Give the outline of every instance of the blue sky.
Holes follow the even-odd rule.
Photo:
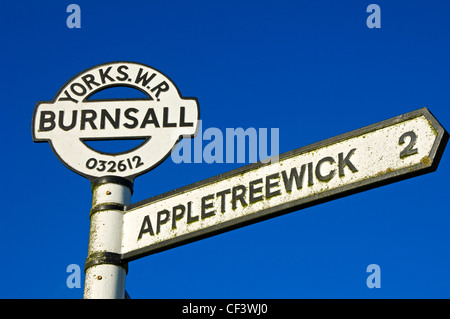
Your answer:
[[[0,23],[2,68],[1,80],[3,113],[1,129],[3,149],[2,217],[0,239],[3,257],[0,298],[82,298],[83,290],[66,286],[68,264],[79,264],[83,270],[88,244],[91,194],[89,181],[68,170],[57,158],[46,143],[32,143],[31,120],[36,101],[50,101],[64,84],[76,74],[95,65],[112,61],[133,61],[149,65],[163,72],[173,80],[183,95],[198,98],[203,128],[279,128],[279,149],[281,153],[427,106],[445,128],[450,128],[450,26],[448,1],[283,1],[129,1],[16,1],[2,4]],[[450,298],[450,278],[448,180],[450,173],[450,158],[447,150],[436,172],[319,205],[130,262],[126,289],[133,298]],[[158,167],[135,180],[133,203],[216,175],[244,165],[239,163],[211,164],[176,164],[169,158]],[[381,9],[381,29],[371,29],[366,26],[367,5],[377,3]],[[81,7],[81,29],[68,29],[66,8],[73,2]],[[368,289],[366,267],[375,263],[381,268],[381,288]]]

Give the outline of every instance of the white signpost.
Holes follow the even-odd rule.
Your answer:
[[[182,98],[172,81],[158,71],[145,65],[127,62],[114,62],[94,67],[81,73],[68,82],[59,92],[53,102],[38,102],[33,118],[33,137],[36,142],[49,141],[56,154],[67,167],[91,180],[93,193],[90,240],[86,267],[85,298],[124,298],[127,263],[138,258],[240,227],[358,192],[436,170],[449,135],[428,110],[424,108],[329,139],[282,154],[277,162],[252,164],[134,204],[130,204],[133,180],[137,176],[153,168],[166,158],[180,137],[195,135],[199,116],[196,98]],[[145,138],[145,142],[137,148],[121,154],[104,154],[89,147],[82,141],[88,139],[118,139],[122,138]],[[90,101],[89,97],[98,91],[112,86],[131,86],[146,93],[149,99],[135,100]]]
[[[85,267],[85,298],[124,298],[127,266],[121,259],[121,244],[123,209],[130,201],[134,178],[159,165],[167,157],[180,138],[194,136],[198,126],[199,112],[197,99],[193,98],[183,98],[174,84],[168,77],[159,71],[146,65],[132,62],[112,62],[93,67],[75,76],[62,87],[51,102],[38,102],[34,111],[32,123],[33,141],[38,142],[49,142],[58,158],[70,169],[91,180],[93,197],[90,218],[91,222],[88,255]],[[106,153],[95,150],[84,142],[90,140],[110,140],[112,139],[142,139],[143,141],[138,147],[123,153]],[[135,99],[95,100],[95,93],[113,87],[131,87],[144,93],[147,98]]]

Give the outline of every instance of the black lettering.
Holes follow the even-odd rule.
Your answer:
[[[156,234],[159,234],[160,232],[161,225],[162,225],[168,222],[170,217],[170,212],[166,209],[163,210],[158,212],[157,215],[157,221],[156,230]],[[162,218],[163,214],[165,216]]]
[[[282,176],[286,191],[291,193],[292,189],[292,186],[294,179],[296,184],[297,190],[302,188],[304,174],[306,169],[306,164],[302,164],[300,171],[300,175],[299,175],[296,167],[292,167],[289,177],[288,179],[286,171],[282,171]]]
[[[86,89],[82,84],[78,83],[73,83],[70,87],[71,92],[78,96],[82,96],[86,94],[87,90]],[[76,89],[74,88],[79,88],[81,91],[74,90]]]
[[[135,168],[137,168],[143,165],[144,165],[140,156],[134,156],[132,159],[136,164]]]
[[[56,125],[55,122],[55,113],[51,111],[43,111],[40,113],[40,117],[39,130],[41,132],[50,131],[54,129]],[[48,126],[45,124],[49,124]]]
[[[271,179],[279,179],[279,173],[277,173],[270,175],[266,176],[266,181],[265,185],[266,193],[266,197],[267,199],[281,194],[281,190],[279,189],[275,191],[273,191],[272,193],[271,188],[280,186],[279,185],[279,180],[273,183],[270,182]]]
[[[107,118],[112,127],[116,129],[119,129],[120,121],[120,110],[118,107],[115,111],[115,119],[113,119],[111,115],[108,113],[106,109],[102,109],[101,112],[100,129],[105,129],[105,119]]]
[[[150,77],[148,78],[147,79],[148,72],[144,72],[146,73],[142,75],[144,69],[140,68],[136,77],[135,82],[137,84],[139,84],[142,80],[142,86],[146,87],[148,84],[156,75],[155,73],[152,73]]]
[[[214,194],[210,194],[212,195],[209,195],[202,197],[201,202],[202,202],[201,209],[201,218],[204,219],[211,216],[215,215],[215,210],[214,210],[207,212],[206,211],[207,209],[215,207],[213,202],[206,203],[214,198]]]
[[[181,106],[180,111],[180,127],[193,127],[194,125],[194,123],[190,122],[185,122],[185,107],[183,106]]]
[[[68,131],[74,128],[76,124],[77,114],[78,113],[77,110],[73,110],[72,113],[72,120],[70,125],[69,126],[65,126],[64,123],[64,112],[62,109],[59,113],[59,117],[58,121],[59,127],[65,131]]]
[[[405,138],[408,137],[410,138],[409,143],[399,154],[401,159],[403,159],[407,157],[418,153],[418,149],[416,148],[413,149],[413,147],[416,143],[417,137],[416,133],[413,131],[408,131],[401,135],[398,142],[399,145],[403,145],[405,142]]]
[[[90,124],[92,129],[97,129],[97,128],[94,122],[97,116],[96,112],[93,110],[81,110],[81,120],[80,129],[83,130],[85,129],[86,123],[88,123]],[[91,116],[88,117],[89,113]]]
[[[255,184],[259,184],[263,182],[263,179],[261,178],[250,182],[249,185],[249,202],[252,203],[262,200],[263,198],[262,194],[258,196],[255,197],[255,193],[262,193],[262,186],[260,187],[255,188]]]
[[[352,172],[353,173],[358,172],[358,171],[354,165],[350,162],[350,158],[354,153],[356,149],[355,147],[354,149],[350,150],[350,151],[344,159],[343,157],[343,153],[339,153],[338,156],[338,157],[339,177],[345,176],[344,170],[345,166],[349,166],[348,167]]]
[[[149,108],[146,113],[143,120],[141,125],[140,128],[146,128],[144,127],[148,124],[152,124],[156,127],[160,127],[160,126],[153,108]]]
[[[69,94],[67,90],[64,91],[65,95],[65,96],[60,98],[59,101],[72,101],[76,103],[79,102],[76,99],[72,98],[70,94]]]
[[[163,92],[170,90],[168,84],[164,81],[160,83],[150,91],[152,92],[156,91],[155,96],[157,99],[162,91]]]
[[[226,205],[225,199],[225,195],[231,193],[231,189],[227,189],[217,193],[216,196],[221,198],[221,213],[224,213],[225,211],[225,203]]]
[[[169,109],[168,107],[164,107],[163,110],[163,127],[175,127],[177,126],[176,123],[169,123],[168,121]]]
[[[98,86],[100,86],[100,84],[96,82],[95,81],[95,77],[91,74],[87,74],[83,76],[80,78],[84,81],[85,85],[90,89],[88,90],[92,90],[92,88],[91,84]]]
[[[333,164],[335,163],[335,161],[332,157],[328,156],[323,158],[317,163],[316,170],[315,169],[316,176],[319,181],[327,182],[332,179],[335,175],[336,174],[336,170],[331,170],[329,174],[324,176],[322,174],[320,171],[320,169],[321,165],[325,162],[330,162],[328,163]]]
[[[172,210],[172,229],[176,229],[176,221],[180,220],[184,215],[186,210],[184,205],[180,204],[181,205],[174,206]],[[179,211],[178,215],[177,212],[177,211]]]
[[[150,217],[147,215],[146,215],[143,220],[141,228],[138,236],[138,240],[140,240],[145,233],[150,233],[151,236],[154,236],[154,232],[151,224]]]
[[[104,83],[105,85],[107,79],[111,82],[115,82],[115,80],[108,74],[111,70],[112,66],[110,66],[104,71],[103,69],[99,69],[99,74],[103,85]]]
[[[311,162],[309,163],[308,164],[308,186],[310,186],[314,185],[313,172],[313,163]]]
[[[116,79],[119,81],[126,81],[128,78],[128,74],[121,69],[129,70],[127,69],[129,68],[125,65],[122,65],[117,68],[117,72],[122,75],[124,76],[122,77],[116,76]]]
[[[237,207],[237,201],[238,199],[243,207],[247,206],[247,203],[245,199],[246,189],[247,188],[243,185],[239,185],[232,188],[232,208],[234,211]],[[240,191],[239,195],[238,192],[238,191]]]
[[[128,108],[130,109],[126,109],[124,113],[125,118],[132,121],[132,124],[125,123],[122,125],[126,128],[131,129],[136,128],[138,124],[138,120],[133,116],[130,114],[131,112],[136,113],[138,112],[138,109],[134,108]]]
[[[199,220],[199,216],[194,216],[190,215],[192,214],[192,202],[190,202],[192,201],[188,202],[187,221],[188,224],[194,222],[198,221]]]

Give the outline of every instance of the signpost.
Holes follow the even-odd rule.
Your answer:
[[[123,207],[130,203],[134,179],[157,166],[169,155],[172,149],[181,138],[194,136],[197,129],[199,116],[198,103],[195,98],[183,98],[174,83],[163,73],[146,65],[132,62],[112,62],[93,67],[80,73],[67,82],[50,102],[38,102],[34,111],[32,123],[32,133],[34,142],[49,142],[56,156],[71,170],[91,180],[93,193],[89,245],[85,268],[85,281],[84,298],[124,298],[127,264],[121,260],[121,247]],[[110,140],[113,139],[143,139],[139,146],[122,153],[105,153],[92,148],[84,142],[90,140]],[[136,99],[95,100],[95,94],[110,87],[130,87],[145,93],[146,99]]]
[[[89,248],[85,267],[86,277],[84,298],[125,298],[125,280],[128,262],[158,252],[207,237],[324,202],[436,170],[448,139],[448,134],[429,111],[424,108],[304,147],[282,154],[276,162],[252,164],[134,204],[130,204],[134,178],[155,167],[165,159],[180,138],[195,135],[199,118],[198,103],[195,98],[183,98],[171,80],[160,72],[142,64],[127,62],[114,62],[94,67],[81,73],[66,83],[52,102],[37,103],[33,118],[33,139],[37,142],[48,141],[56,154],[66,166],[91,181],[93,194]],[[99,152],[86,145],[83,140],[142,138],[146,140],[138,147],[125,153],[111,154]],[[137,100],[123,100],[93,101],[89,98],[98,91],[113,86],[130,86],[144,92],[148,98]]]

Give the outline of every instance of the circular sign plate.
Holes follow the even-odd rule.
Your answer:
[[[178,141],[183,137],[193,137],[197,131],[199,116],[199,106],[196,98],[183,98],[174,83],[163,73],[149,66],[132,62],[113,62],[95,66],[75,76],[64,85],[51,102],[38,102],[34,111],[32,126],[33,141],[38,142],[49,142],[58,158],[71,170],[91,180],[106,176],[117,176],[133,181],[135,177],[148,171],[160,164],[169,154]],[[116,139],[139,139],[144,140],[139,146],[125,152],[117,153],[107,153],[99,151],[87,145],[84,141],[107,140]],[[95,93],[113,87],[131,87],[144,93],[147,98],[137,99],[121,99],[95,100],[91,98]]]

